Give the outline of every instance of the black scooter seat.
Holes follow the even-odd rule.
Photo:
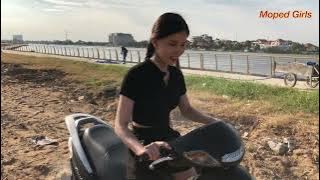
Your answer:
[[[116,180],[126,180],[126,175],[128,154],[128,150],[121,140],[114,132],[112,128],[104,125],[95,125],[95,126],[88,128],[84,131],[83,138],[83,145],[90,163],[94,170],[96,175],[96,179],[100,179],[109,180],[109,179]]]

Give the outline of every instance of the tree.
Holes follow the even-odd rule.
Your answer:
[[[305,47],[301,44],[294,42],[293,42],[291,46],[291,52],[294,53],[300,53],[304,51],[305,51]]]
[[[244,44],[244,47],[248,49],[250,49],[252,45],[252,42],[248,40],[246,40]]]
[[[255,44],[253,47],[253,51],[259,51],[261,49],[260,46],[261,45]]]

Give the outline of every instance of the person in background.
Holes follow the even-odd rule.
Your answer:
[[[121,53],[123,57],[123,64],[125,64],[126,63],[126,59],[128,51],[123,45],[121,48]]]

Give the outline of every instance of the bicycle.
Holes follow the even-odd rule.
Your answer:
[[[308,75],[306,81],[308,83],[306,84],[313,88],[317,87],[319,84],[319,64],[315,62],[307,62],[307,65],[314,67],[312,68],[312,72],[309,77]]]
[[[306,64],[302,63],[297,63],[293,62],[295,63],[281,64],[275,63],[274,65],[274,69],[275,71],[284,73],[284,83],[286,86],[293,87],[296,85],[298,79],[298,75],[303,76],[304,76],[306,80],[306,84],[312,88],[318,87],[319,83],[319,64],[316,62],[307,62]]]

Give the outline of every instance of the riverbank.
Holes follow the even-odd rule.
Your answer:
[[[183,68],[182,70],[184,74],[207,76],[217,77],[226,79],[239,80],[243,81],[259,83],[263,84],[276,86],[281,87],[286,87],[284,83],[283,79],[279,78],[265,77],[259,76],[247,75],[232,73],[220,72],[212,71],[208,71],[189,69]],[[88,62],[92,63],[107,64],[111,62],[111,61],[103,60],[99,60],[90,58],[85,58],[75,57],[56,55],[30,52],[10,51],[4,51],[7,53],[14,54],[31,56],[40,57],[49,57],[62,59],[66,59],[80,61]],[[316,89],[311,88],[307,85],[305,80],[298,80],[296,85],[294,88],[300,89],[303,90],[315,90],[319,89],[319,86],[315,88]],[[129,62],[123,66],[130,67],[133,65],[137,63],[133,63]],[[112,61],[115,65],[119,63],[119,61]]]

